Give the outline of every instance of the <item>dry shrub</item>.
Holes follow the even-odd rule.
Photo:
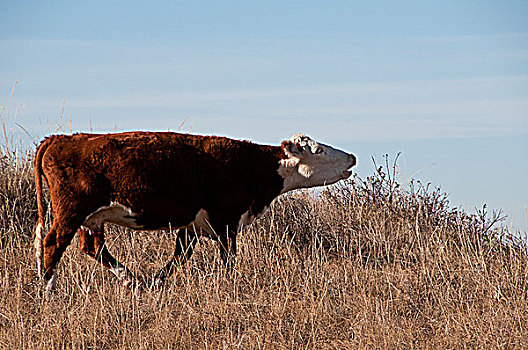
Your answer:
[[[484,209],[471,215],[459,209],[450,209],[446,193],[415,181],[406,186],[398,185],[394,168],[387,163],[366,180],[356,178],[322,190],[298,191],[276,199],[267,215],[239,235],[239,249],[236,269],[229,274],[221,265],[216,244],[203,238],[189,263],[178,270],[161,290],[144,288],[128,290],[120,286],[114,277],[80,252],[77,237],[61,260],[57,292],[48,298],[40,296],[31,243],[36,210],[31,166],[28,159],[15,164],[8,158],[2,165],[0,183],[1,212],[0,221],[0,347],[8,349],[71,348],[106,349],[110,348],[141,349],[161,348],[256,349],[443,348],[528,348],[527,246],[501,226],[499,215],[488,216]],[[107,231],[108,248],[146,284],[171,254],[174,238],[172,233],[133,231],[109,225]]]

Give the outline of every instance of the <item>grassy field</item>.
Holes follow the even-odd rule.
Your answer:
[[[121,286],[113,276],[80,252],[77,237],[60,262],[57,292],[50,296],[41,296],[32,243],[36,214],[36,200],[30,155],[15,158],[4,154],[0,160],[0,349],[78,348],[83,349],[337,349],[375,348],[394,349],[528,348],[528,252],[525,244],[512,237],[498,222],[500,218],[482,211],[472,215],[450,207],[443,191],[414,182],[403,186],[395,181],[394,169],[386,164],[369,178],[349,180],[322,191],[300,191],[278,198],[266,216],[240,234],[237,267],[230,274],[222,267],[216,245],[207,239],[201,240],[190,262],[176,271],[162,290],[143,288],[129,290]],[[174,238],[172,233],[133,231],[109,225],[106,230],[109,249],[147,284],[172,253]]]

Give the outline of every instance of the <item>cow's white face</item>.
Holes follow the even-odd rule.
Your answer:
[[[356,157],[353,155],[324,144],[315,141],[303,134],[294,134],[290,141],[283,141],[282,147],[288,158],[282,160],[278,172],[284,179],[284,185],[283,192],[298,188],[304,188],[331,184],[343,179],[350,177],[352,173],[349,169],[356,164]]]

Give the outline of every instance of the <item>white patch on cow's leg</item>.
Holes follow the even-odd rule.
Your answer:
[[[262,212],[257,214],[258,215],[251,214],[250,216],[249,211],[250,210],[247,211],[241,216],[239,221],[237,230],[240,231],[245,227],[250,225],[253,221],[260,218],[261,217],[268,211],[269,207],[267,205]]]
[[[43,238],[43,232],[44,228],[42,223],[40,222],[39,222],[36,228],[35,233],[34,248],[35,246],[35,255],[37,263],[37,271],[39,278],[42,278],[43,250],[42,244]]]
[[[101,207],[86,217],[83,225],[89,227],[100,227],[104,222],[108,222],[127,227],[135,229],[142,229],[143,227],[137,224],[136,221],[137,215],[129,208],[125,206],[115,202],[111,202],[109,206],[105,206]]]
[[[116,264],[111,266],[109,270],[119,279],[120,279],[125,287],[129,287],[135,284],[135,280],[134,276],[130,270],[120,263],[116,261]]]
[[[50,294],[55,291],[56,287],[57,273],[56,268],[50,279],[46,281],[45,282],[45,290],[47,294]]]

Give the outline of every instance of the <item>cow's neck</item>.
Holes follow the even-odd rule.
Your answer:
[[[255,163],[252,167],[254,169],[253,178],[252,201],[250,209],[250,213],[258,214],[271,204],[271,202],[283,192],[284,184],[284,179],[278,172],[281,160],[286,157],[281,147],[260,145],[261,152],[261,156],[254,158]]]

